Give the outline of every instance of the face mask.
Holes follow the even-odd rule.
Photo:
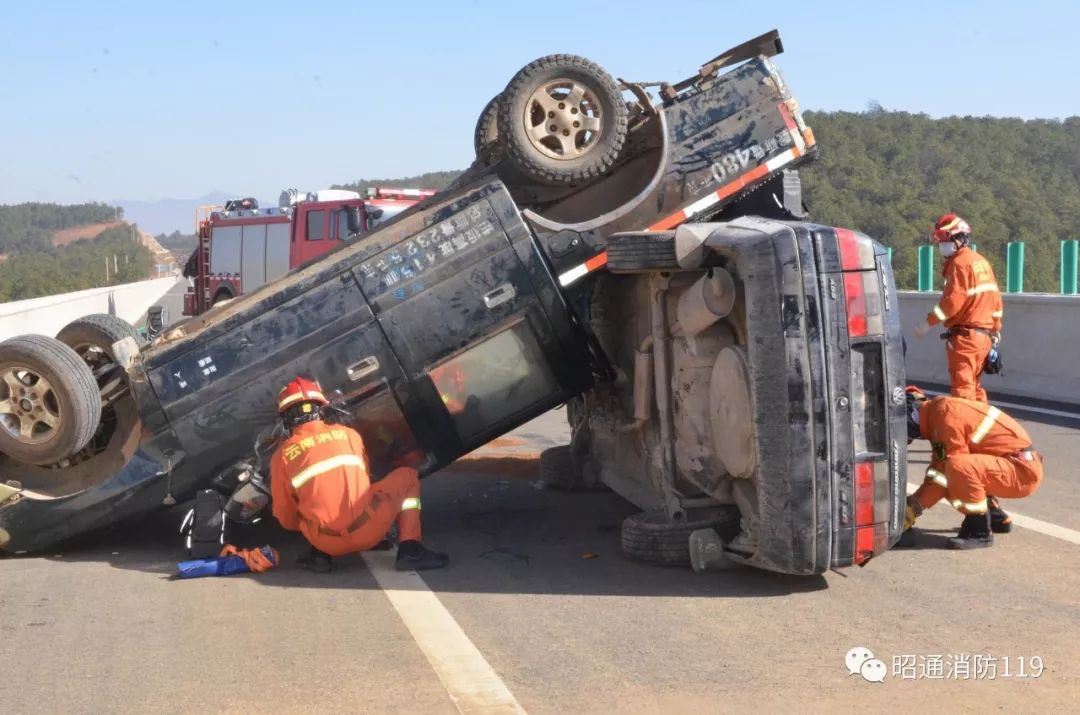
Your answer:
[[[952,257],[957,251],[955,244],[950,241],[945,241],[938,244],[940,254],[946,258]]]

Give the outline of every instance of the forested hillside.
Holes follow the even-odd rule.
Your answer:
[[[391,179],[360,179],[344,184],[334,184],[330,188],[352,190],[362,192],[368,187],[403,188],[422,188],[440,190],[447,187],[462,171],[436,171],[408,177]]]
[[[16,205],[0,205],[0,254],[9,255],[20,252],[46,250],[52,246],[51,239],[53,232],[82,225],[108,222],[123,218],[123,210],[105,204],[95,203],[76,205],[61,205],[46,203],[25,203]]]
[[[808,112],[804,115],[820,145],[820,159],[803,171],[808,206],[815,221],[859,229],[894,248],[893,264],[902,287],[915,287],[917,270],[916,246],[926,241],[934,220],[944,212],[956,211],[972,225],[977,250],[990,258],[1002,285],[1005,279],[1005,243],[1024,240],[1026,265],[1024,288],[1026,292],[1057,292],[1061,239],[1080,239],[1080,117],[1070,117],[1065,122],[974,117],[933,119],[924,115],[878,111],[864,113]]]
[[[115,227],[106,229],[94,238],[80,240],[55,248],[49,245],[43,250],[21,250],[0,263],[0,302],[25,299],[108,285],[144,280],[149,276],[153,263],[152,253],[138,241],[133,239],[130,225],[121,224]]]

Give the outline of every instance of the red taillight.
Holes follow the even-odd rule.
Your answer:
[[[856,463],[854,473],[855,538],[854,563],[860,564],[884,550],[887,542],[890,500],[888,466],[885,461]]]
[[[836,229],[845,296],[849,337],[861,337],[884,334],[884,326],[881,301],[881,289],[877,273],[872,244],[868,238],[858,236],[852,231],[845,229]]]

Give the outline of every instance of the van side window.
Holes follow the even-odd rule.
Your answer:
[[[325,210],[309,211],[306,218],[306,226],[307,240],[313,241],[316,240],[322,240],[326,237],[325,232]]]

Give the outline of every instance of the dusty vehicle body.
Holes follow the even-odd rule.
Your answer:
[[[906,454],[898,306],[883,248],[860,234],[804,222],[797,174],[787,172],[817,149],[770,57],[782,50],[774,32],[726,53],[683,82],[661,86],[662,101],[653,106],[643,85],[622,85],[638,99],[629,112],[625,147],[601,175],[558,185],[536,181],[492,141],[478,145],[478,160],[454,185],[379,228],[268,285],[179,325],[145,349],[117,351],[131,384],[106,450],[66,471],[0,462],[0,547],[12,551],[36,550],[80,533],[183,499],[251,451],[253,437],[274,420],[274,393],[292,374],[303,373],[344,394],[371,449],[374,471],[409,463],[425,475],[555,406],[566,402],[575,437],[567,460],[557,461],[572,480],[600,480],[653,516],[644,530],[630,532],[630,546],[660,562],[683,562],[688,527],[717,526],[729,560],[787,573],[811,574],[864,561],[888,548],[899,535]]]

